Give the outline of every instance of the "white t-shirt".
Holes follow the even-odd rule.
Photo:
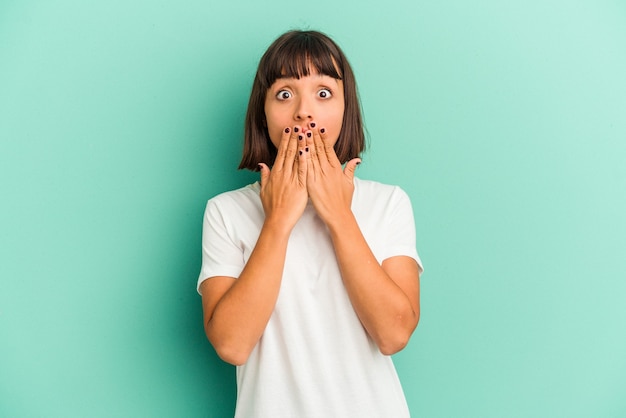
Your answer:
[[[329,234],[325,225],[310,202],[290,235],[280,291],[274,311],[261,338],[244,365],[237,367],[237,396],[236,417],[300,418],[313,417],[401,418],[409,416],[407,404],[390,356],[382,355],[359,321],[344,287]],[[264,213],[259,196],[260,186],[258,182],[243,188],[219,195],[209,201],[206,208],[203,227],[202,264],[198,285],[205,279],[216,276],[239,277],[254,247],[264,220]],[[416,250],[414,220],[409,198],[401,188],[356,178],[352,209],[364,236],[379,263],[389,257],[402,255],[414,258],[422,271],[422,265]]]

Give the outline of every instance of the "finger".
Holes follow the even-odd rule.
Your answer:
[[[299,160],[302,155],[306,160],[306,156],[304,154],[304,150],[306,146],[306,134],[298,128],[298,134],[296,135],[298,139],[297,144],[297,151],[293,160],[292,172],[297,174],[299,167]]]
[[[274,164],[273,168],[279,171],[283,169],[285,159],[288,145],[291,134],[293,134],[292,129],[287,126],[283,131],[280,143],[277,151],[277,155]]]
[[[296,155],[299,147],[298,143],[303,141],[303,137],[301,129],[299,126],[295,126],[292,130],[292,133],[289,139],[285,156],[284,168],[288,173],[292,173],[294,169],[294,165],[296,160]]]
[[[303,150],[306,146],[306,134],[304,129],[303,129],[299,126],[295,126],[294,129],[297,133],[296,138],[297,136],[297,149],[298,151]],[[296,160],[298,159],[298,155],[296,155]]]
[[[312,147],[306,146],[305,150],[307,169],[306,174],[307,188],[315,183],[315,177],[316,169],[315,160],[312,155],[314,152]]]
[[[341,164],[338,158],[334,149],[334,144],[330,142],[328,137],[328,133],[326,129],[322,127],[319,131],[321,140],[324,145],[324,149],[327,160],[331,163],[332,166],[337,166]]]
[[[327,164],[329,160],[328,160],[325,148],[324,143],[321,138],[320,131],[314,128],[312,138],[313,136],[313,146],[315,150],[316,157],[322,167]]]
[[[308,149],[309,157],[309,164],[312,169],[315,170],[319,169],[320,163],[315,144],[315,139],[316,131],[309,130],[306,135],[306,145]]]
[[[346,164],[346,165],[344,169],[344,174],[348,179],[348,180],[352,183],[355,173],[355,171],[357,167],[361,162],[361,158],[356,158],[351,160]]]
[[[299,154],[297,160],[297,167],[298,181],[299,185],[305,187],[307,179],[308,158],[309,154],[307,146],[298,150]]]
[[[269,167],[265,164],[263,163],[259,163],[258,165],[260,170],[261,180],[260,178],[261,185],[261,189],[263,189],[267,183],[268,179],[269,179],[270,171]]]

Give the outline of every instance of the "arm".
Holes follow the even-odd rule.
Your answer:
[[[307,201],[305,180],[306,166],[304,153],[298,157],[303,162],[299,165],[296,156],[298,149],[296,136],[285,133],[280,143],[276,161],[271,172],[267,166],[262,165],[261,174],[261,198],[266,217],[255,247],[238,279],[227,277],[213,277],[204,281],[201,286],[205,331],[207,336],[219,355],[224,361],[237,365],[245,363],[250,353],[260,338],[274,309],[280,287],[288,241],[291,231],[303,212]]]
[[[359,228],[351,212],[344,218],[337,217],[334,222],[328,224],[343,280],[353,306],[361,322],[383,354],[390,355],[400,351],[407,343],[419,320],[419,271],[416,261],[410,257],[400,256],[388,258],[380,265],[372,253]]]
[[[307,187],[312,200],[318,214],[326,224],[330,232],[343,280],[354,309],[364,327],[383,353],[389,355],[401,350],[407,343],[419,320],[419,271],[416,261],[409,257],[402,256],[392,257],[379,264],[364,238],[351,210],[352,195],[354,190],[353,177],[358,159],[350,160],[343,171],[331,144],[325,141],[325,135],[313,129],[313,137],[307,140],[311,152],[307,162]]]

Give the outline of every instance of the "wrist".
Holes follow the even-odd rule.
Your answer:
[[[285,219],[277,217],[266,217],[261,230],[261,234],[270,234],[275,239],[288,239],[292,230],[295,225],[285,222]]]
[[[328,228],[331,235],[342,232],[355,226],[358,228],[358,224],[354,215],[352,211],[349,209],[343,212],[334,214],[330,216],[324,220]]]

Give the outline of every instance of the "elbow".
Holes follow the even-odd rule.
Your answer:
[[[240,366],[244,365],[247,361],[249,356],[249,353],[242,352],[241,350],[236,350],[223,347],[218,347],[214,345],[215,350],[220,359],[229,364],[236,366]]]
[[[400,336],[400,335],[393,338],[389,338],[383,341],[381,341],[377,344],[380,352],[386,356],[390,356],[397,353],[406,347],[408,343],[410,336],[410,332],[409,334]]]
[[[377,345],[380,352],[384,355],[389,356],[398,353],[406,347],[419,321],[419,313],[416,313],[410,316],[411,320],[407,322],[399,321],[401,323],[394,332],[389,334],[383,338],[378,338]]]
[[[239,366],[244,365],[247,361],[251,352],[250,350],[246,350],[240,345],[236,344],[209,338],[212,345],[220,359],[230,364],[235,366]]]
[[[219,358],[225,362],[235,366],[240,366],[246,363],[252,350],[251,349],[247,349],[240,344],[230,339],[223,336],[219,336],[210,330],[209,326],[207,325],[205,332],[208,339]]]

